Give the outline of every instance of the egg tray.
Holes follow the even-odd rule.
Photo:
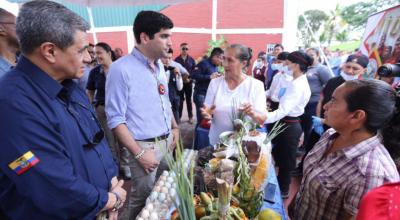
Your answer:
[[[174,206],[172,199],[176,199],[176,184],[174,181],[173,174],[167,171],[164,171],[155,184],[153,189],[149,196],[146,200],[146,204],[137,217],[136,220],[160,220],[169,219],[165,217],[169,214],[169,210],[173,208]]]
[[[173,198],[177,201],[177,195],[176,190],[177,186],[175,182],[174,183],[173,173],[166,171],[165,170],[156,182],[152,191],[146,201],[146,204],[139,214],[136,218],[136,220],[164,220],[169,219],[171,212],[175,207],[174,206]],[[184,161],[185,165],[185,169],[189,170],[190,161],[198,159],[197,158],[198,151],[190,149],[184,149],[183,154]]]

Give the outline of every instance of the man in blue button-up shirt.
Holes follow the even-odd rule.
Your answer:
[[[123,181],[118,182],[116,165],[105,140],[104,135],[86,95],[72,79],[82,77],[84,68],[83,61],[90,59],[86,48],[88,44],[86,31],[89,27],[84,20],[60,4],[48,1],[35,1],[24,4],[20,10],[17,22],[17,34],[20,41],[22,56],[14,69],[8,72],[0,81],[0,144],[2,148],[0,156],[0,210],[3,218],[16,219],[95,219],[99,212],[108,212],[111,219],[116,220],[118,215],[117,211],[122,205],[127,194],[122,188]]]
[[[179,130],[173,116],[168,94],[168,83],[164,68],[160,58],[168,56],[168,50],[172,47],[171,38],[172,21],[166,16],[160,13],[152,11],[142,11],[136,17],[134,23],[134,33],[137,44],[131,53],[119,59],[110,66],[106,84],[106,100],[105,104],[109,127],[114,131],[120,143],[131,152],[129,163],[131,169],[133,186],[129,200],[130,219],[134,220],[142,208],[154,185],[157,176],[166,166],[163,156],[169,146],[172,150],[179,137]]]

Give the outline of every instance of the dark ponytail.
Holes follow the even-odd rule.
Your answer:
[[[357,110],[362,110],[366,112],[366,116],[367,118],[364,125],[365,128],[372,133],[380,134],[383,144],[395,162],[400,158],[400,118],[399,107],[400,99],[399,97],[390,85],[382,81],[373,79],[364,79],[362,80],[353,80],[345,82],[345,86],[350,89],[345,98],[349,112],[353,112]]]
[[[108,44],[103,42],[100,42],[95,45],[96,46],[103,48],[107,53],[111,53],[111,60],[114,62],[116,60],[116,56],[115,53]]]
[[[291,61],[293,63],[299,64],[300,68],[300,69],[303,73],[306,72],[309,66],[312,66],[313,62],[313,58],[301,51],[294,51],[288,55],[287,60]]]

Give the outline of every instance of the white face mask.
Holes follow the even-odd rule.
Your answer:
[[[260,67],[261,69],[263,65],[262,61],[256,61],[256,68],[260,69]]]
[[[283,72],[289,76],[293,76],[293,71],[288,68],[288,66],[283,66],[282,68],[282,72]]]
[[[342,71],[341,70],[340,75],[345,81],[354,80],[358,79],[359,75],[350,75]]]
[[[282,71],[282,66],[283,68],[282,64],[278,63],[273,63],[275,64],[271,64],[271,65],[272,70],[276,71],[274,70]]]

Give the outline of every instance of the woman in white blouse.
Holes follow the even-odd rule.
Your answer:
[[[233,116],[232,110],[238,111],[233,103],[243,104],[247,103],[252,105],[255,112],[262,114],[266,114],[266,98],[262,82],[247,75],[245,73],[248,67],[252,56],[251,49],[239,44],[233,44],[226,49],[223,64],[225,71],[225,75],[221,77],[212,80],[208,88],[205,101],[204,106],[201,110],[203,117],[212,120],[209,134],[210,144],[214,144],[218,143],[220,134],[225,131],[233,131]]]
[[[313,63],[313,59],[305,53],[300,51],[296,51],[289,54],[287,58],[287,66],[293,73],[293,79],[281,96],[279,100],[279,106],[277,110],[262,115],[253,110],[252,105],[245,105],[243,111],[259,123],[263,122],[268,124],[280,121],[286,124],[286,129],[275,138],[272,142],[274,146],[272,152],[276,165],[279,169],[278,180],[283,199],[288,198],[290,181],[291,179],[290,175],[291,171],[295,169],[296,161],[296,152],[300,137],[303,131],[302,130],[299,117],[304,113],[304,109],[310,99],[311,93],[305,73],[310,65]]]
[[[287,65],[287,61],[286,61],[289,54],[289,52],[285,52],[285,51],[280,53],[277,57],[276,61],[271,66],[272,70],[276,70],[280,71],[276,73],[273,77],[272,82],[270,87],[266,92],[268,109],[274,112],[277,108],[278,110],[280,96],[282,96],[287,86],[293,79],[292,72],[288,70]]]

